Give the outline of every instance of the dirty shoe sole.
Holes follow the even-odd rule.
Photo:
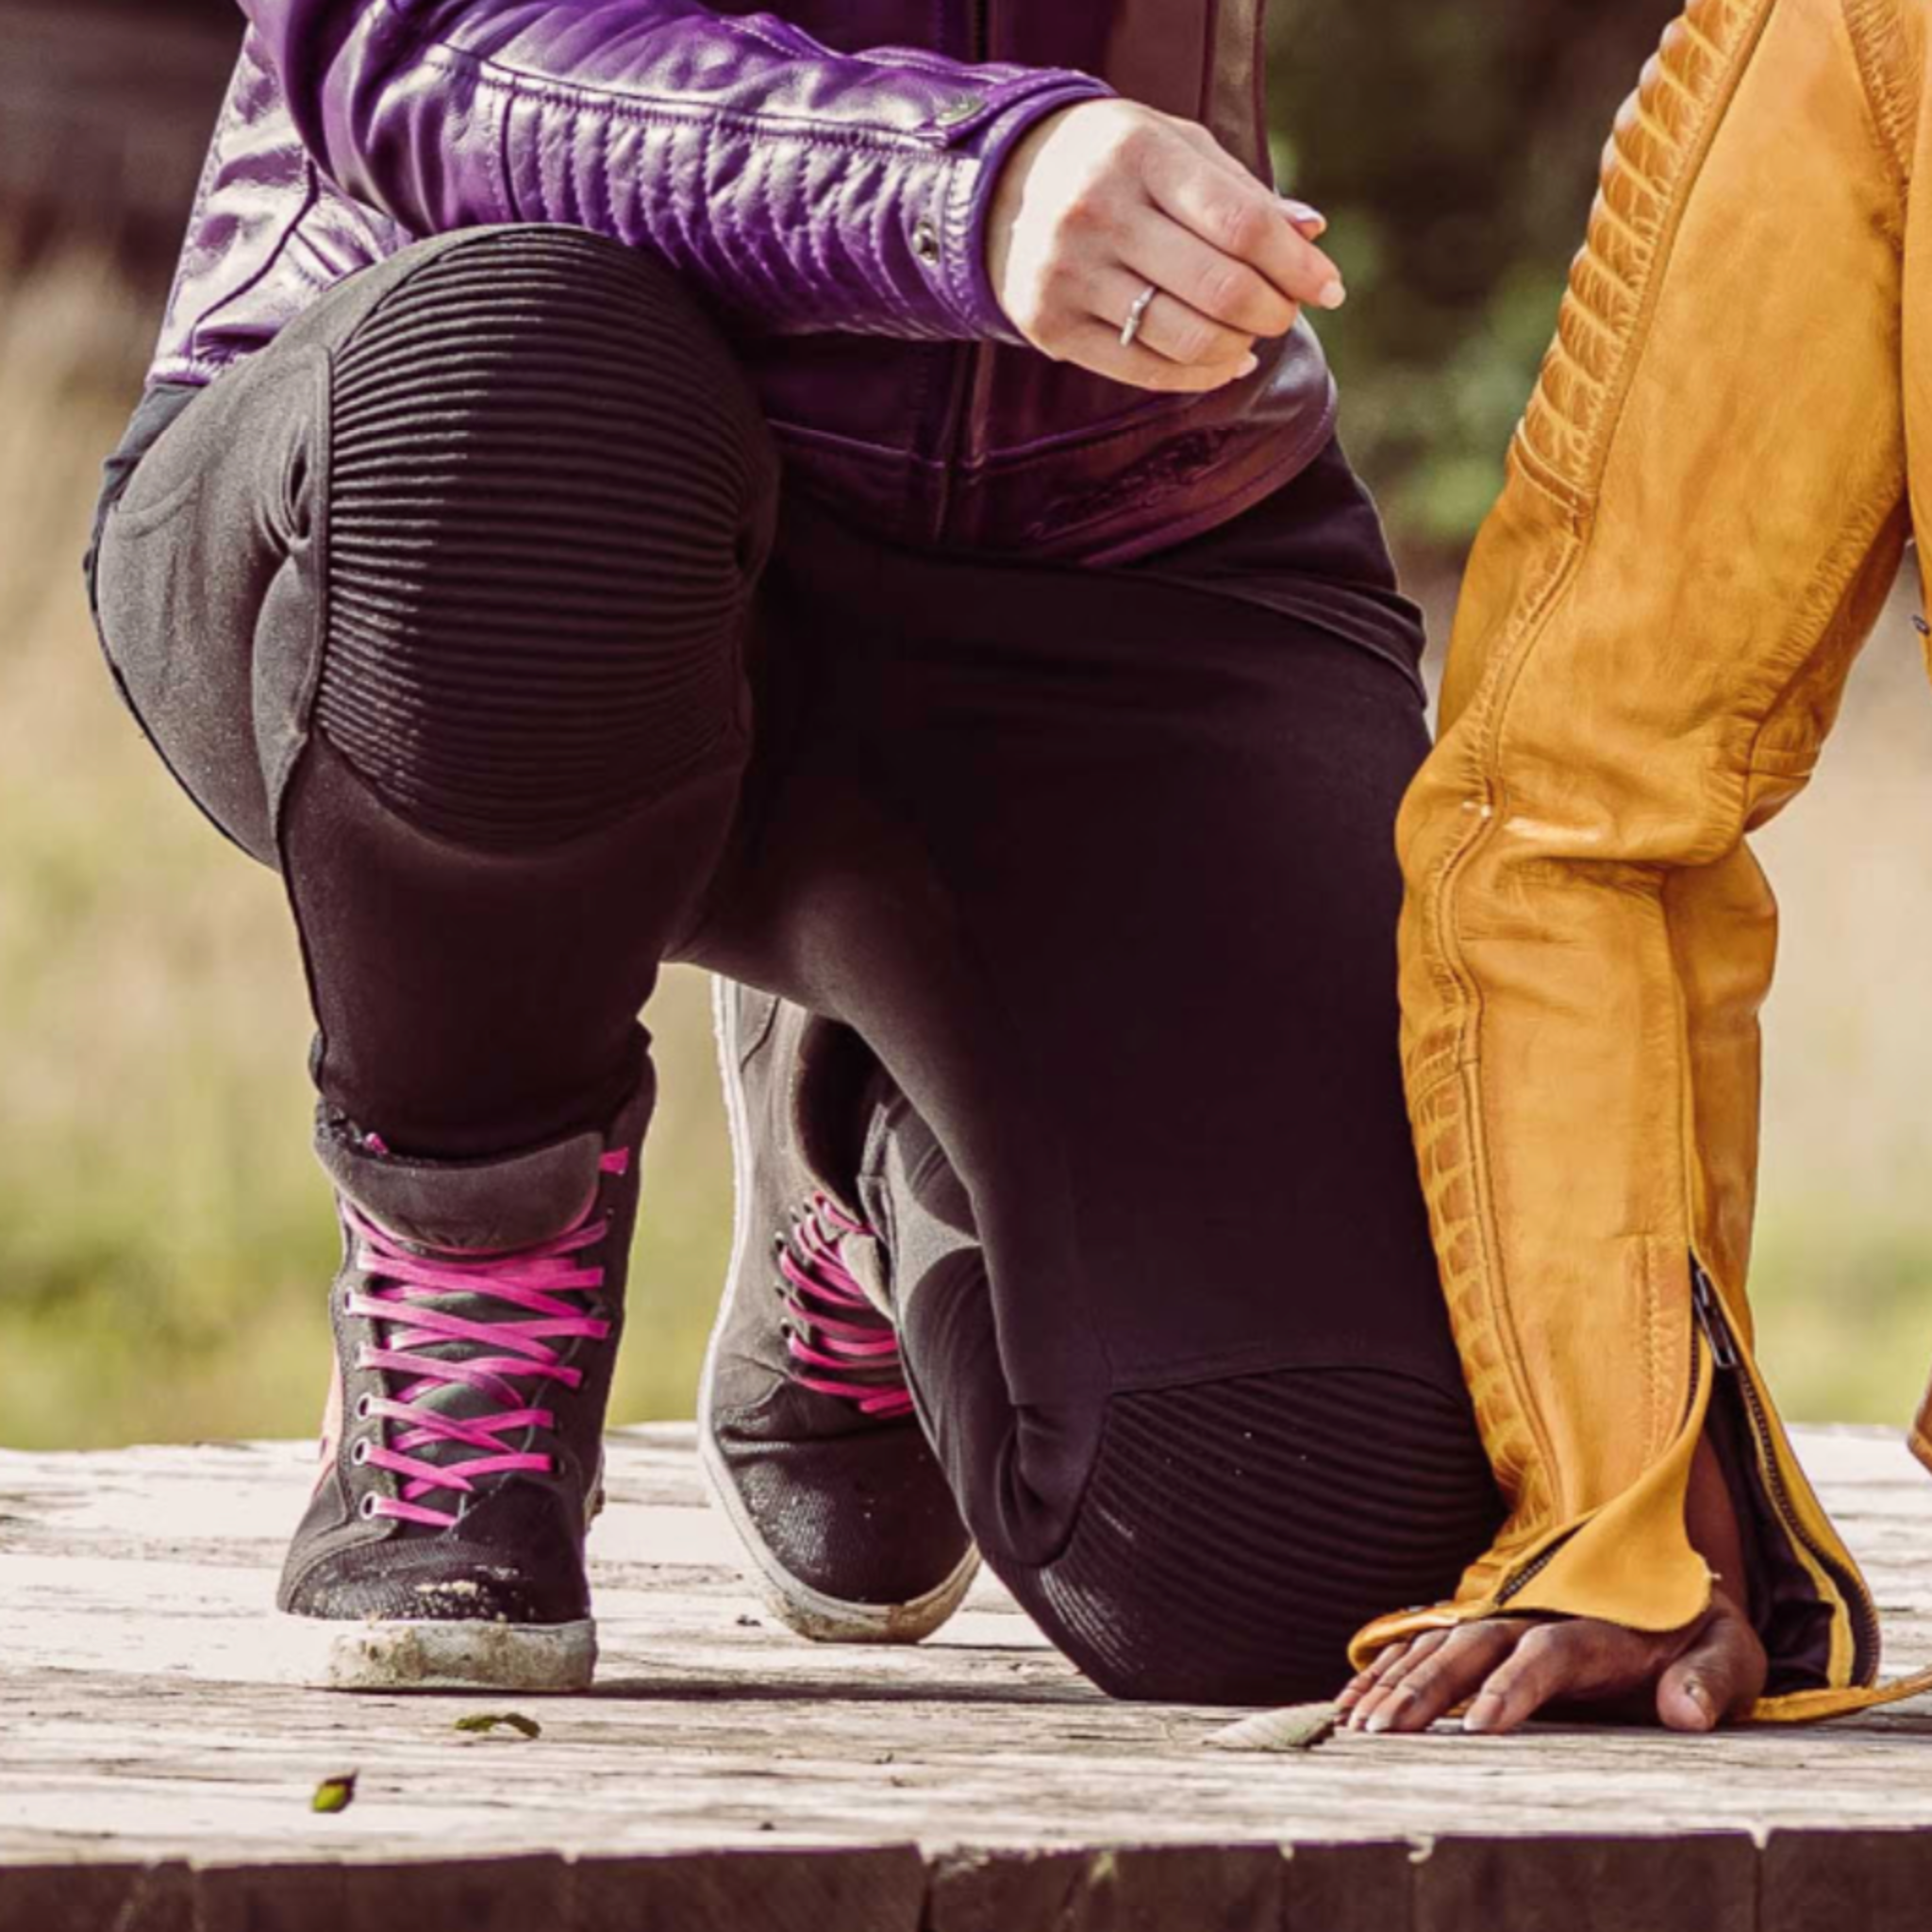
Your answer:
[[[341,1621],[284,1614],[278,1620],[298,1656],[293,1659],[301,1680],[313,1688],[356,1691],[495,1690],[531,1693],[579,1691],[591,1686],[597,1657],[596,1626],[592,1619],[555,1625],[521,1625],[482,1621]]]
[[[794,1634],[813,1641],[831,1644],[916,1644],[939,1631],[959,1608],[977,1575],[981,1561],[977,1548],[969,1548],[950,1576],[923,1596],[898,1603],[873,1605],[829,1597],[791,1574],[760,1534],[708,1434],[701,1437],[700,1463],[708,1491],[736,1532],[750,1562],[741,1568],[767,1610]]]

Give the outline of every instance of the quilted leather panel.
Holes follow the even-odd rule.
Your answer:
[[[1696,160],[1702,138],[1737,76],[1739,52],[1761,26],[1768,0],[1696,0],[1666,32],[1659,52],[1647,63],[1638,91],[1622,108],[1605,153],[1599,192],[1559,316],[1557,335],[1519,433],[1522,454],[1544,476],[1578,492],[1592,490],[1598,482],[1619,369],[1627,357],[1662,246],[1673,196]]]
[[[1494,1583],[1525,1539],[1524,1526],[1547,1524],[1552,1511],[1547,1458],[1539,1454],[1503,1329],[1496,1319],[1471,1151],[1473,1110],[1466,1078],[1457,1075],[1441,1083],[1418,1102],[1414,1115],[1423,1182],[1453,1326],[1479,1426],[1496,1478],[1512,1506],[1510,1522],[1516,1530],[1464,1578],[1461,1595],[1490,1593],[1483,1582]]]

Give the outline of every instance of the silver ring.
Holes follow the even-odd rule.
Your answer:
[[[1120,342],[1123,347],[1131,347],[1137,340],[1148,308],[1158,291],[1157,285],[1150,282],[1131,306],[1120,333]]]

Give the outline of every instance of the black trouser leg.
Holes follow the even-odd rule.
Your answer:
[[[125,689],[177,775],[232,837],[282,870],[300,931],[319,1029],[317,1076],[325,1097],[402,1151],[495,1153],[603,1119],[638,1078],[636,1015],[717,862],[750,746],[742,638],[775,511],[776,466],[760,414],[729,352],[675,278],[650,259],[573,229],[504,229],[441,238],[341,285],[189,410],[151,452],[108,524],[100,570],[103,629]]]
[[[755,809],[725,870],[729,902],[703,936],[708,955],[848,1024],[870,1042],[899,1092],[861,1198],[886,1240],[917,1402],[968,1523],[991,1563],[1069,1656],[1117,1694],[1241,1702],[1330,1694],[1345,1676],[1345,1640],[1374,1614],[1441,1593],[1484,1544],[1499,1510],[1443,1308],[1404,1109],[1396,1043],[1394,812],[1426,742],[1418,698],[1395,671],[1317,629],[1208,594],[1106,573],[906,556],[817,528],[792,505],[763,590],[790,659],[808,665],[797,747],[775,780],[754,767]]]
[[[1052,1478],[1083,1418],[1012,1404],[1002,1366],[994,1300],[966,1193],[926,1123],[895,1092],[875,1118],[863,1192],[891,1251],[904,1344],[921,1413],[988,1560],[1051,1639],[1103,1688],[1125,1697],[1204,1703],[1287,1702],[1332,1696],[1344,1678],[1347,1640],[1374,1613],[1448,1593],[1496,1520],[1497,1507],[1469,1407],[1457,1391],[1381,1365],[1291,1367],[1111,1394],[1084,1481],[1052,1541],[1019,1552],[1008,1541],[1010,1524],[1037,1520],[1054,1502],[1035,1490],[1042,1464]],[[1187,1346],[1185,1312],[1176,1312],[1176,1349]]]

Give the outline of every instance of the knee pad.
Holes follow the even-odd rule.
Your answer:
[[[715,327],[664,264],[575,228],[489,230],[431,257],[373,308],[333,358],[326,486],[326,611],[315,721],[364,783],[417,826],[477,848],[529,849],[595,830],[741,754],[745,722],[740,646],[750,596],[771,541],[777,463],[757,400]]]
[[[1502,1510],[1467,1402],[1392,1372],[1353,1369],[1285,1371],[1110,1398],[1099,1453],[1067,1544],[1051,1563],[1004,1578],[1050,1636],[1103,1689],[1119,1697],[1203,1704],[1288,1703],[1332,1697],[1347,1678],[1346,1642],[1374,1615],[1448,1593],[1465,1564],[1484,1549]]]

